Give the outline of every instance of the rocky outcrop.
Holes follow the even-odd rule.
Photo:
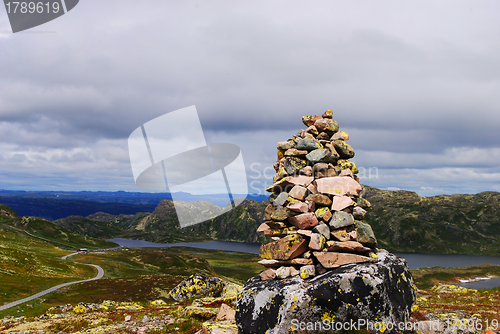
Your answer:
[[[212,277],[210,278],[202,274],[194,274],[189,277],[180,283],[173,289],[171,290],[170,295],[174,300],[178,301],[182,301],[190,299],[196,297],[219,297],[224,290],[224,282],[220,279],[216,277]]]
[[[361,321],[362,329],[378,326],[392,324],[396,325],[409,320],[411,308],[416,299],[412,276],[405,260],[383,250],[378,250],[377,255],[380,260],[376,263],[349,264],[329,271],[310,279],[303,279],[298,276],[291,278],[264,281],[258,276],[248,281],[237,297],[236,320],[240,334],[278,334],[300,329],[307,329],[308,323],[328,332],[337,322],[344,323],[353,322],[357,324]]]

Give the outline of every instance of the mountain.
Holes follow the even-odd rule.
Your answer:
[[[396,251],[431,253],[446,253],[492,255],[500,256],[500,192],[484,192],[473,195],[443,195],[428,197],[420,197],[417,193],[408,191],[390,191],[364,186],[363,197],[371,202],[372,208],[368,210],[365,220],[370,223],[378,239],[380,247]]]
[[[89,236],[87,232],[85,235],[80,235],[53,222],[36,217],[20,217],[17,213],[7,206],[0,204],[0,224],[4,227],[15,231],[22,232],[26,234],[51,243],[56,246],[70,249],[87,248],[92,249],[109,248],[118,246],[117,244]]]
[[[0,196],[0,203],[8,206],[17,212],[20,216],[27,216],[38,217],[49,220],[54,220],[74,215],[86,216],[99,211],[117,215],[122,214],[134,214],[140,212],[150,212],[154,210],[157,205],[147,204],[108,203],[101,203],[92,201],[52,198],[38,197],[10,196]]]
[[[473,195],[443,195],[428,197],[420,197],[417,193],[409,191],[390,191],[364,186],[362,196],[371,202],[372,206],[368,211],[365,221],[371,224],[379,243],[379,247],[394,251],[430,253],[447,253],[489,255],[500,256],[500,192],[484,192]],[[181,229],[178,222],[173,202],[168,200],[163,200],[149,213],[144,212],[140,213],[115,215],[99,212],[83,217],[69,217],[58,220],[55,223],[78,234],[103,238],[120,237],[167,243],[218,240],[257,243],[266,242],[267,238],[256,234],[256,229],[263,221],[264,210],[268,202],[258,202],[247,199],[234,209],[208,221]],[[202,202],[208,211],[221,209],[209,202]],[[183,203],[188,206],[193,204]]]

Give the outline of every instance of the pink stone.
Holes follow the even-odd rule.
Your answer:
[[[352,195],[359,196],[362,190],[362,186],[351,177],[324,177],[326,178],[316,179],[313,183],[316,187],[319,193],[326,194],[337,195],[335,196]]]
[[[340,172],[339,176],[347,176],[352,177],[353,175],[352,171],[349,169],[344,169]]]
[[[316,251],[320,251],[324,248],[326,240],[324,236],[318,233],[312,233],[308,247],[309,247],[309,249]]]
[[[299,228],[300,229],[308,229],[313,227],[319,224],[319,222],[317,218],[313,212],[308,212],[292,217],[288,218],[289,223]]]
[[[276,193],[285,191],[288,187],[296,185],[300,185],[301,186],[306,187],[311,184],[311,182],[315,179],[311,176],[299,175],[295,175],[293,176],[288,176],[283,178],[266,189],[266,191],[271,192],[276,192]]]
[[[328,251],[339,252],[354,252],[365,253],[371,251],[371,249],[367,247],[364,247],[361,243],[354,241],[347,241],[343,242],[335,241],[328,241],[326,245],[328,245],[327,246]]]
[[[340,228],[342,229],[338,229],[331,231],[331,235],[335,238],[340,241],[351,241],[349,240],[357,241],[357,234],[356,230],[355,230],[348,232],[347,233],[347,228]]]
[[[311,194],[317,194],[317,190],[315,186],[313,184],[309,184],[311,185],[307,186],[307,188]]]
[[[299,201],[303,201],[305,197],[307,192],[307,188],[304,187],[299,185],[296,185],[290,190],[289,195],[292,197],[299,200]]]
[[[298,201],[288,205],[287,208],[288,209],[295,212],[300,212],[304,213],[309,211],[308,208],[308,204]]]
[[[370,262],[377,262],[377,260],[369,257],[353,254],[347,253],[325,252],[315,252],[313,253],[323,267],[328,268],[335,268],[343,265],[355,263]]]
[[[276,272],[274,269],[270,268],[268,268],[260,273],[259,276],[260,276],[262,280],[271,280],[275,278],[276,276]]]
[[[301,235],[307,236],[308,237],[312,237],[310,236],[314,233],[310,230],[305,230],[299,229],[298,231],[297,229],[297,233]]]
[[[334,196],[331,208],[334,211],[340,211],[350,206],[355,204],[355,203],[352,199],[347,196]]]
[[[256,232],[259,233],[263,233],[268,234],[265,232],[270,232],[271,229],[270,226],[265,223],[262,223],[258,228]]]

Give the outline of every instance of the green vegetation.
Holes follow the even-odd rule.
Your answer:
[[[419,197],[417,193],[406,191],[387,191],[364,186],[363,197],[371,202],[372,208],[368,210],[366,221],[371,224],[379,243],[379,247],[394,251],[430,253],[448,253],[487,255],[500,256],[500,193],[494,192],[485,192],[474,195],[444,195],[429,197]]]

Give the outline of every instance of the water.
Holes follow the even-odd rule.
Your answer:
[[[500,257],[472,255],[442,254],[434,254],[412,253],[394,252],[394,254],[407,260],[410,269],[414,269],[437,266],[442,267],[461,267],[472,266],[482,264],[491,264],[500,265]],[[223,241],[216,241],[185,243],[157,243],[140,240],[136,240],[120,238],[114,238],[109,240],[125,247],[171,247],[175,246],[180,247],[189,247],[207,249],[214,249],[259,254],[260,244]],[[500,286],[500,278],[493,279],[467,283],[461,283],[460,286],[477,289],[489,289]]]

